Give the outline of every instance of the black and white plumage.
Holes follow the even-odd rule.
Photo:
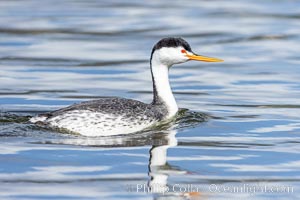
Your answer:
[[[79,103],[59,110],[44,114],[39,115],[30,119],[31,123],[42,123],[54,128],[58,128],[83,135],[88,136],[106,136],[133,133],[142,130],[162,121],[170,119],[176,115],[178,108],[169,83],[169,77],[168,73],[169,69],[172,65],[182,63],[191,60],[199,60],[209,62],[220,62],[220,59],[206,57],[197,55],[193,53],[189,44],[184,40],[180,38],[164,38],[157,43],[153,48],[151,55],[150,63],[153,85],[153,100],[151,104],[148,104],[135,100],[120,98],[103,98],[96,100]]]

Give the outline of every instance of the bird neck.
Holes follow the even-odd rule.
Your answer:
[[[152,77],[153,85],[153,100],[152,104],[156,105],[160,105],[162,104],[167,107],[168,115],[165,117],[169,118],[173,116],[177,113],[178,109],[178,107],[175,99],[170,86],[169,79],[169,70],[170,66],[168,66],[162,63],[157,59],[155,55],[153,55],[151,59],[151,64],[150,62],[151,68]]]

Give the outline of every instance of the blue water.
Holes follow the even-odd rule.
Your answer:
[[[0,199],[8,200],[49,199],[269,199],[300,199],[300,67],[300,35],[300,2],[289,0],[260,0],[164,1],[95,1],[69,0],[65,1],[47,0],[41,1],[27,0],[20,1],[0,1],[0,188]],[[174,124],[151,131],[125,136],[91,138],[65,134],[25,123],[29,116],[57,109],[74,103],[106,96],[117,96],[136,99],[146,102],[152,102],[152,86],[148,60],[153,46],[159,39],[167,36],[180,36],[189,42],[194,52],[204,55],[225,59],[224,63],[206,63],[190,62],[173,67],[170,72],[171,82],[179,107],[188,109]],[[149,191],[150,185],[154,186],[158,191]]]

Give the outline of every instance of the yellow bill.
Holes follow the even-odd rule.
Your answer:
[[[194,60],[208,62],[223,62],[224,60],[216,58],[208,57],[194,54],[190,55],[189,54],[185,55],[191,60]]]

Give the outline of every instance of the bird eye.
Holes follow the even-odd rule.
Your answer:
[[[182,49],[181,52],[182,53],[186,53],[186,50]]]

